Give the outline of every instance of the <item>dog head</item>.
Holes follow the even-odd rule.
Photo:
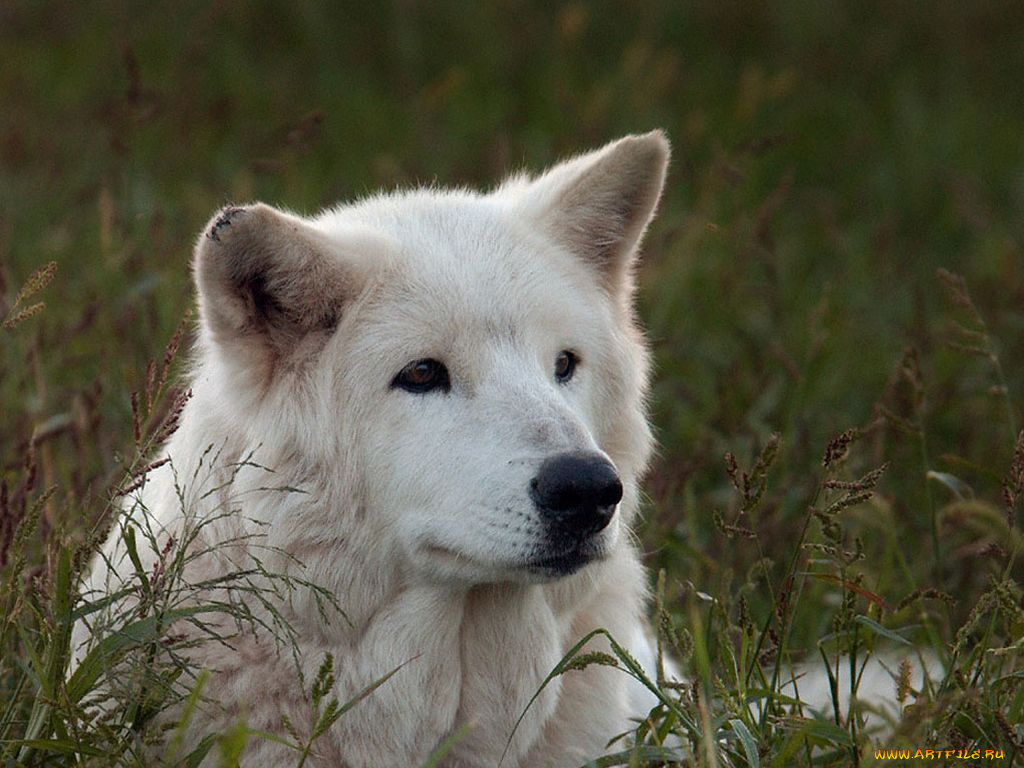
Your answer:
[[[251,441],[268,445],[274,455],[315,468],[309,478],[339,529],[354,515],[379,533],[410,568],[432,577],[475,583],[506,580],[537,581],[563,576],[611,553],[636,510],[638,479],[650,452],[651,438],[644,411],[648,357],[632,311],[633,269],[640,241],[657,205],[667,165],[668,145],[660,131],[624,139],[556,166],[538,177],[516,176],[489,194],[427,190],[376,197],[305,219],[260,204],[221,210],[200,238],[194,264],[202,322],[200,378],[205,377]]]

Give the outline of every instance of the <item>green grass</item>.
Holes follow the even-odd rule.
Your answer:
[[[787,654],[862,653],[885,631],[934,649],[953,669],[907,709],[884,746],[996,749],[1004,756],[983,766],[1024,762],[1021,525],[1024,491],[1018,435],[1024,386],[1024,6],[1008,3],[566,3],[364,3],[346,8],[310,3],[72,4],[15,0],[0,8],[0,313],[9,323],[0,332],[0,724],[0,763],[15,765],[133,764],[133,723],[93,725],[61,686],[76,567],[109,514],[111,493],[145,460],[146,445],[133,434],[132,392],[141,393],[141,437],[157,434],[174,397],[175,362],[160,393],[161,353],[191,302],[187,263],[196,231],[223,202],[261,199],[307,212],[382,186],[423,182],[488,185],[512,167],[536,167],[628,132],[664,126],[674,144],[674,161],[661,214],[647,241],[640,305],[658,361],[652,411],[662,449],[647,481],[649,501],[643,535],[654,571],[665,570],[658,625],[696,683],[682,692],[662,687],[665,703],[646,728],[652,745],[671,729],[690,743],[697,764],[751,765],[872,762],[873,742],[854,717],[833,724],[786,715],[779,707],[777,673]],[[826,446],[851,427],[859,431],[844,457],[823,465]],[[15,307],[17,293],[50,261],[56,264]],[[247,735],[224,734],[224,764]],[[100,754],[76,758],[59,750],[70,741]],[[743,692],[762,697],[753,714],[737,699]],[[632,764],[658,765],[649,753]]]

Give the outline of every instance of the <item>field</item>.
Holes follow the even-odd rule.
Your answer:
[[[231,3],[13,2],[0,5],[0,713],[0,765],[143,765],[136,745],[154,737],[142,716],[95,726],[61,687],[76,570],[111,516],[112,503],[166,419],[191,332],[189,259],[194,238],[213,211],[226,202],[258,199],[306,212],[383,187],[429,184],[487,186],[517,167],[536,168],[627,133],[663,127],[675,153],[661,213],[647,238],[640,278],[640,307],[657,360],[652,411],[661,450],[648,478],[643,538],[659,587],[659,626],[695,683],[672,692],[645,740],[655,746],[669,729],[685,737],[693,765],[871,764],[878,748],[962,750],[949,764],[1024,764],[1024,421],[1024,5],[1006,2],[594,3]],[[779,708],[777,659],[861,657],[875,644],[904,653],[906,639],[929,649],[947,666],[920,694],[900,690],[902,713],[886,735],[871,734],[857,718],[804,719]],[[604,764],[661,765],[665,755],[619,744]],[[209,743],[212,763],[233,766],[242,730]],[[164,357],[179,326],[182,352]],[[746,695],[763,702],[758,713],[741,702]]]

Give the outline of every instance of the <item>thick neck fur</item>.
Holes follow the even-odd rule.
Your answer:
[[[345,483],[336,469],[300,458],[289,444],[261,445],[222,429],[221,399],[190,401],[179,429],[166,448],[172,463],[153,473],[142,493],[148,512],[172,532],[184,525],[229,513],[203,530],[204,546],[256,533],[246,553],[233,546],[230,558],[201,560],[195,579],[240,566],[247,554],[258,556],[268,570],[289,573],[330,592],[340,607],[322,620],[311,589],[298,587],[281,608],[294,627],[307,686],[327,652],[334,656],[338,699],[343,703],[400,666],[398,672],[340,720],[320,745],[325,757],[349,766],[418,765],[442,739],[465,722],[473,725],[444,765],[496,766],[508,742],[503,767],[543,764],[551,757],[593,754],[623,722],[623,713],[609,705],[607,722],[577,724],[575,733],[587,743],[561,744],[559,731],[545,726],[556,719],[562,728],[574,703],[562,694],[565,686],[579,687],[578,695],[619,696],[625,676],[615,671],[590,669],[553,680],[527,710],[529,701],[573,642],[600,625],[621,636],[634,630],[600,614],[613,592],[628,604],[641,605],[645,580],[626,543],[617,551],[617,584],[604,583],[607,563],[595,563],[574,576],[546,584],[488,584],[475,586],[433,583],[408,570],[386,523],[360,505],[359,488]],[[214,653],[222,699],[239,701],[251,727],[275,730],[283,710],[296,723],[308,717],[291,653],[281,653],[270,638],[258,634],[237,639],[237,665]],[[250,422],[254,433],[271,434],[255,411]],[[341,516],[359,517],[359,524],[338,526]],[[201,646],[194,654],[200,664],[207,663]],[[509,742],[513,726],[525,709],[525,716]]]

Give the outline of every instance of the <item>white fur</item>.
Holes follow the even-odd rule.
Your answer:
[[[315,746],[315,766],[417,766],[447,736],[467,722],[472,726],[444,766],[496,766],[511,736],[502,767],[571,766],[602,753],[608,740],[645,715],[654,700],[620,671],[594,666],[562,675],[546,687],[513,734],[513,725],[552,668],[574,643],[594,628],[603,627],[653,667],[644,620],[647,581],[629,530],[636,522],[638,485],[652,446],[644,410],[648,356],[632,310],[632,271],[637,249],[661,192],[669,148],[658,132],[626,138],[563,164],[537,178],[517,177],[488,194],[429,189],[376,197],[305,219],[259,205],[225,211],[200,236],[194,264],[201,318],[190,402],[164,452],[172,462],[152,472],[137,497],[157,527],[177,537],[185,524],[232,511],[203,530],[205,546],[243,535],[261,534],[259,555],[270,570],[291,571],[332,591],[347,617],[326,622],[302,593],[280,607],[299,634],[299,659],[309,681],[327,652],[334,655],[338,698],[344,701],[401,664],[402,670],[342,718]],[[528,486],[545,457],[574,449],[604,454],[617,468],[625,493],[611,524],[595,537],[595,561],[562,579],[537,573],[526,565],[547,544]],[[202,730],[224,727],[241,713],[252,728],[278,731],[283,711],[303,730],[307,711],[291,657],[260,632],[235,639],[234,650],[209,642],[190,652],[194,662],[213,670],[206,692],[223,706],[204,708]],[[409,393],[390,384],[406,363],[425,358],[442,360],[450,371],[451,392]],[[88,588],[102,589],[116,572],[131,570],[114,534],[90,574]],[[242,760],[246,766],[278,766],[293,759],[281,745],[256,738]],[[246,560],[246,545],[233,545],[228,553],[196,561],[194,578],[216,575]],[[553,362],[565,348],[579,353],[578,373],[566,385],[554,381]],[[275,473],[231,465],[250,455]],[[89,629],[80,623],[75,640],[86,648]]]

